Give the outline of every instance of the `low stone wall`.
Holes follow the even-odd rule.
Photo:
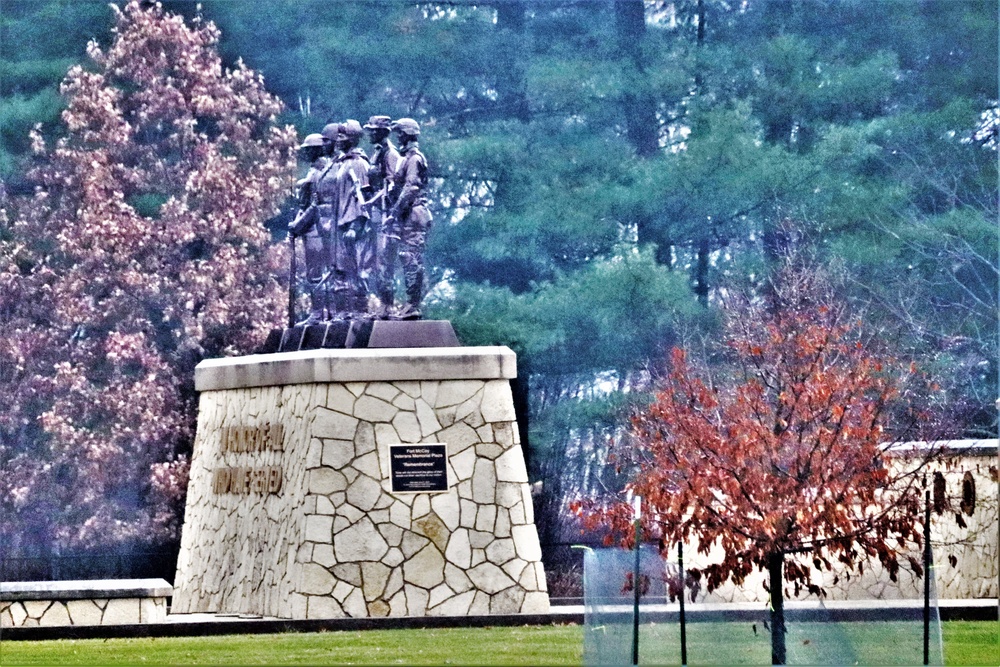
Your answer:
[[[938,443],[948,454],[927,468],[928,485],[933,487],[938,478],[939,490],[931,521],[931,543],[933,552],[934,596],[939,599],[968,599],[997,598],[1000,557],[998,545],[998,527],[1000,520],[997,473],[997,440],[966,440]],[[878,563],[866,563],[864,570],[847,576],[837,569],[821,574],[812,571],[827,592],[828,600],[901,599],[923,599],[923,579],[916,576],[904,558],[895,583]],[[710,602],[766,602],[765,573],[755,572],[739,587],[729,583],[698,600]],[[717,549],[706,555],[696,553],[696,545],[685,545],[686,564],[692,568],[721,560],[723,554]],[[905,469],[912,465],[912,455],[904,449],[894,455],[895,465]],[[915,454],[927,446],[923,443],[909,443]],[[922,563],[922,553],[917,550],[910,555]]]
[[[135,580],[62,581],[54,582],[16,582],[0,584],[0,627],[107,625],[118,625],[160,623],[166,620],[167,611],[166,598],[172,594],[172,587],[163,579],[140,579]]]
[[[195,381],[202,394],[172,611],[244,613],[298,619],[354,617],[538,613],[548,612],[549,603],[524,459],[519,440],[509,379],[516,375],[515,357],[508,348],[432,348],[397,350],[320,350],[213,361],[200,367]],[[389,446],[408,443],[443,444],[448,485],[439,493],[393,491]]]

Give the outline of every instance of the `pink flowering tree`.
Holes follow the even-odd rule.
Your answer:
[[[12,551],[102,545],[138,538],[171,539],[178,532],[195,414],[193,368],[202,358],[250,352],[282,318],[284,250],[272,243],[264,222],[276,214],[294,179],[294,129],[276,125],[281,102],[266,91],[261,77],[240,63],[232,70],[224,69],[217,51],[219,32],[211,22],[186,23],[182,17],[134,1],[115,11],[113,42],[106,51],[91,42],[88,63],[70,68],[61,88],[66,105],[58,138],[45,140],[39,127],[32,135],[37,161],[28,178],[35,186],[33,195],[3,198],[0,216],[0,403],[0,542]]]

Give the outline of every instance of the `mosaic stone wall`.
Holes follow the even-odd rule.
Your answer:
[[[103,580],[83,580],[8,582],[0,582],[0,627],[71,626],[94,625],[127,625],[165,622],[167,614],[167,598],[172,592],[171,586],[163,579],[107,579]]]
[[[958,452],[941,462],[933,464],[927,471],[930,479],[939,471],[944,481],[944,503],[931,514],[931,541],[933,551],[934,593],[938,599],[977,599],[998,597],[998,567],[1000,563],[998,544],[998,514],[997,448],[994,439],[988,446],[978,447],[967,453]],[[822,575],[821,581],[829,600],[894,599],[923,599],[923,579],[916,577],[903,558],[896,583],[878,563],[866,564],[864,572],[847,575],[835,569]],[[699,602],[766,602],[765,573],[755,572],[739,587],[729,583],[710,594],[699,596]],[[685,561],[688,566],[695,567],[722,559],[721,551],[714,550],[707,555],[696,554],[696,545],[685,545]],[[901,456],[896,459],[897,465],[908,466],[907,459]],[[964,497],[971,489],[975,492],[972,504]],[[918,551],[911,554],[921,563],[923,554]]]
[[[549,604],[524,459],[519,439],[508,377],[466,377],[492,374],[473,367],[459,373],[435,363],[420,373],[432,379],[312,382],[203,391],[173,603],[172,613],[211,612],[241,613],[292,618],[546,613]],[[447,448],[448,491],[441,493],[393,493],[389,473],[389,446],[402,443],[443,443]],[[467,379],[433,379],[435,375],[457,375]],[[369,376],[385,375],[375,368],[367,368]],[[350,379],[360,374],[337,369]],[[378,364],[377,357],[369,357],[365,364]]]
[[[145,623],[160,623],[165,621],[167,613],[165,597],[155,598],[141,598],[54,600],[0,601],[0,627],[62,626],[97,625],[127,625]]]

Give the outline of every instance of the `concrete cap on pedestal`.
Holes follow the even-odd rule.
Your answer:
[[[10,582],[0,583],[0,600],[4,601],[70,599],[115,598],[166,597],[173,595],[173,587],[162,578],[152,579],[65,580],[61,581]]]
[[[195,368],[195,385],[197,392],[251,387],[330,382],[409,381],[419,380],[512,379],[517,377],[515,352],[505,346],[361,349],[323,349],[204,360]]]

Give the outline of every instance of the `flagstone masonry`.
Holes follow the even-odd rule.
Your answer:
[[[509,381],[516,373],[513,353],[506,348],[455,348],[449,356],[439,349],[402,351],[330,350],[246,357],[221,367],[217,359],[196,378],[202,392],[172,613],[213,612],[255,614],[297,619],[353,617],[543,613],[550,609],[524,458],[520,443]],[[447,448],[448,491],[441,493],[393,493],[389,472],[389,446],[402,443],[444,443]],[[225,446],[227,435],[238,431],[247,442],[271,442],[271,446]],[[265,384],[288,379],[289,384]]]

